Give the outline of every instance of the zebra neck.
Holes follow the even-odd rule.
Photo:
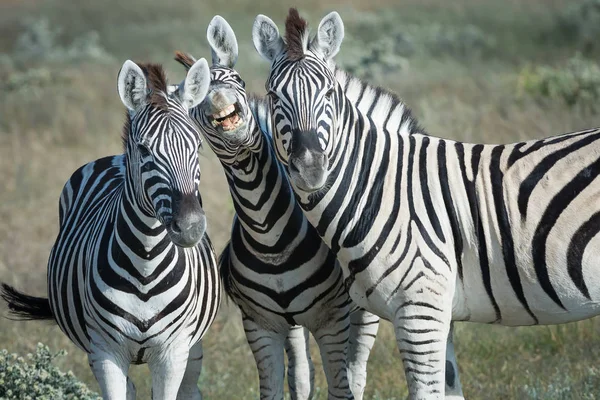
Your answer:
[[[231,148],[221,140],[217,143],[209,140],[210,145],[222,164],[227,169],[233,169],[238,170],[242,173],[252,169],[252,162],[256,155],[261,153],[265,139],[257,124],[251,114],[250,112],[246,126],[248,134],[246,140],[242,143]]]
[[[125,189],[124,194],[120,203],[114,225],[113,233],[110,243],[110,251],[113,259],[119,267],[131,273],[135,271],[142,276],[149,276],[168,259],[173,256],[173,244],[168,235],[165,227],[156,217],[151,216],[138,205],[135,196],[131,196],[131,190]]]
[[[263,132],[258,135],[262,137],[260,151],[251,153],[242,161],[234,165],[224,165],[225,172],[228,182],[234,205],[239,220],[244,230],[251,234],[256,240],[263,241],[260,236],[265,235],[272,237],[275,233],[273,229],[283,230],[293,228],[295,220],[299,230],[303,220],[300,208],[296,206],[293,194],[283,168],[276,158],[275,152]],[[277,221],[281,221],[286,214],[296,218],[285,217],[287,224],[279,224],[278,229],[275,225]]]

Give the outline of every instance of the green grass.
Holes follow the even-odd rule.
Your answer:
[[[39,295],[45,294],[46,259],[57,232],[58,194],[73,170],[89,160],[121,151],[120,134],[124,112],[115,89],[116,72],[126,58],[164,63],[174,83],[183,78],[183,72],[171,58],[176,48],[209,58],[205,37],[206,26],[215,13],[224,16],[235,29],[240,45],[239,69],[251,90],[263,93],[268,67],[255,52],[249,36],[256,13],[268,14],[282,27],[288,5],[273,1],[234,0],[230,2],[175,0],[171,2],[127,1],[10,0],[0,3],[0,223],[0,279]],[[406,0],[399,5],[389,0],[366,2],[354,0],[344,5],[312,0],[299,7],[314,28],[323,14],[336,8],[345,20],[349,37],[375,42],[388,34],[386,26],[414,35],[417,43],[428,43],[424,36],[434,24],[452,33],[468,23],[495,40],[491,53],[470,58],[420,52],[408,58],[407,67],[371,77],[375,83],[389,87],[401,95],[429,133],[444,137],[477,142],[502,143],[545,136],[599,125],[596,115],[583,106],[568,107],[561,101],[539,101],[518,93],[520,72],[528,65],[561,66],[580,49],[577,42],[568,42],[556,28],[557,17],[571,0],[541,0],[496,2],[491,0]],[[599,392],[600,320],[596,319],[557,327],[509,328],[459,323],[455,341],[464,392],[468,398],[485,399],[527,398],[592,399]],[[225,303],[217,320],[205,338],[205,364],[200,383],[206,399],[258,399],[258,375],[243,333],[237,309]],[[49,345],[52,350],[67,349],[68,356],[56,360],[63,370],[71,370],[94,390],[98,390],[84,355],[52,324],[0,320],[0,347],[22,354],[33,352],[38,341]],[[391,326],[383,322],[368,367],[367,399],[403,399],[406,395],[406,386]],[[233,214],[224,176],[214,156],[205,148],[202,160],[202,193],[209,220],[209,233],[219,251],[225,243]],[[41,16],[48,20],[50,29],[60,28],[53,45],[33,58],[16,45],[26,20],[40,21]],[[98,59],[85,52],[65,56],[75,40],[92,31],[98,32],[99,44],[109,56]],[[140,398],[149,398],[149,378],[146,366],[131,367]],[[313,342],[319,399],[326,399],[326,384]],[[347,42],[338,59],[349,63],[364,50]],[[585,56],[598,60],[594,50]]]

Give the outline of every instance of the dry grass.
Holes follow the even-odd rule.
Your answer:
[[[250,44],[250,29],[255,14],[264,13],[281,23],[289,5],[270,1],[201,2],[189,0],[170,2],[130,2],[104,1],[30,0],[26,2],[0,2],[0,56],[0,81],[31,66],[49,71],[54,78],[42,85],[23,86],[20,90],[0,90],[0,279],[36,294],[45,294],[46,259],[57,232],[57,207],[59,191],[73,170],[89,160],[121,151],[119,135],[122,122],[122,108],[115,90],[115,77],[121,62],[125,59],[163,61],[175,82],[184,75],[171,59],[173,49],[189,51],[198,56],[210,56],[204,39],[207,22],[218,12],[233,24],[240,42],[240,70],[251,90],[262,92],[267,69]],[[551,24],[553,13],[562,8],[568,0],[520,2],[409,0],[390,10],[390,0],[357,1],[341,4],[311,0],[299,8],[315,17],[310,19],[313,28],[322,14],[336,8],[349,22],[348,29],[366,13],[395,13],[398,23],[475,23],[498,37],[498,55],[492,60],[465,63],[446,59],[412,59],[408,70],[376,78],[378,84],[384,84],[400,93],[430,133],[449,138],[480,142],[510,142],[599,125],[597,117],[578,109],[568,109],[559,103],[542,106],[516,95],[518,70],[526,63],[544,61],[557,62],[573,54],[568,47],[557,47],[540,38]],[[600,353],[600,321],[594,320],[564,326],[510,329],[490,326],[458,325],[456,342],[464,389],[468,398],[549,398],[580,399],[600,391],[595,369]],[[258,386],[256,369],[241,327],[238,311],[226,304],[205,339],[205,366],[200,383],[206,399],[257,399]],[[4,65],[2,60],[10,57],[24,16],[45,16],[63,31],[63,44],[92,29],[99,31],[102,46],[116,59],[101,64],[90,61],[67,65],[35,60]],[[74,370],[79,377],[96,388],[84,354],[73,346],[57,327],[42,323],[21,323],[0,319],[0,347],[22,353],[31,352],[39,340],[55,349],[66,348],[70,355],[62,361],[62,368]],[[370,362],[366,399],[398,399],[406,396],[405,383],[390,325],[382,325]],[[233,212],[223,174],[213,155],[206,148],[202,162],[202,191],[210,226],[208,230],[218,250],[226,243]],[[149,398],[147,367],[133,367],[139,398]],[[318,399],[326,398],[324,375],[317,373]]]

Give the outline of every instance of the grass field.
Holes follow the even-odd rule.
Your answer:
[[[255,14],[266,13],[282,27],[289,4],[264,0],[205,1],[175,0],[168,2],[132,1],[4,0],[0,4],[0,222],[0,279],[39,295],[46,294],[46,261],[57,231],[59,193],[65,181],[78,166],[93,159],[121,151],[120,133],[124,111],[116,91],[116,73],[125,59],[164,63],[174,83],[183,78],[183,72],[172,59],[174,49],[189,51],[198,57],[210,57],[205,38],[206,26],[215,13],[224,16],[235,29],[240,45],[239,69],[251,91],[262,93],[268,68],[252,48],[250,33]],[[596,60],[600,54],[584,37],[572,38],[556,21],[575,2],[567,0],[453,0],[405,0],[399,5],[390,0],[337,2],[308,0],[298,7],[315,28],[324,13],[337,9],[347,25],[348,39],[338,58],[343,65],[353,66],[366,50],[365,44],[383,43],[395,34],[387,49],[402,43],[397,35],[406,33],[410,43],[393,57],[384,54],[371,70],[370,80],[399,92],[429,133],[448,138],[480,142],[500,143],[540,137],[600,125],[593,102],[570,107],[560,100],[538,101],[518,90],[522,69],[540,65],[561,66],[579,51]],[[459,324],[454,332],[461,377],[467,399],[595,399],[600,397],[600,320],[592,320],[555,327],[515,328]],[[205,364],[200,384],[206,399],[258,399],[258,377],[251,354],[244,338],[238,310],[225,303],[217,320],[205,338]],[[21,353],[31,352],[39,341],[70,353],[59,362],[62,369],[71,370],[91,387],[97,389],[85,356],[53,325],[34,322],[26,323],[0,319],[0,349]],[[391,327],[383,322],[369,364],[366,399],[400,399],[406,397],[406,386]],[[219,251],[226,242],[233,211],[221,167],[207,148],[203,151],[201,188],[209,222],[209,233]],[[140,398],[149,398],[149,375],[146,367],[132,367]],[[325,376],[318,370],[316,399],[326,399]],[[313,352],[315,363],[320,366],[318,354]]]

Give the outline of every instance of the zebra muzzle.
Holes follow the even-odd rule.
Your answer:
[[[173,217],[168,226],[168,230],[172,241],[177,245],[181,247],[191,247],[196,245],[202,238],[206,230],[206,219],[205,214],[196,196],[191,194],[182,196],[180,201],[175,204],[175,209]]]

